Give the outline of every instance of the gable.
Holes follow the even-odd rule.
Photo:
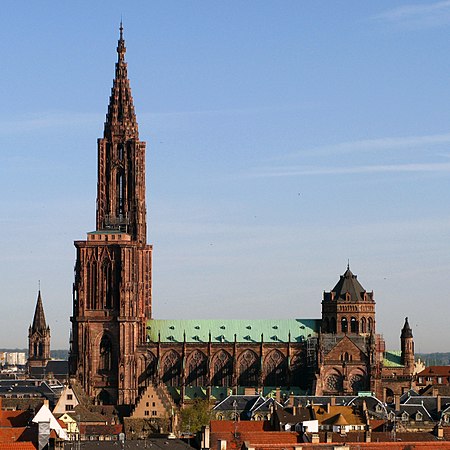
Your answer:
[[[345,361],[345,360],[355,362],[365,362],[367,356],[348,336],[344,336],[341,340],[334,345],[325,356],[325,362],[332,361],[340,360]]]

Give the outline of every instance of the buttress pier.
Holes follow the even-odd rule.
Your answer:
[[[73,290],[73,306],[70,363],[71,376],[75,377],[89,396],[104,404],[112,404],[125,407],[133,404],[137,396],[137,376],[136,369],[137,347],[146,343],[146,321],[151,318],[151,287],[152,247],[146,244],[145,162],[146,143],[140,140],[125,59],[126,48],[121,24],[117,51],[118,57],[103,135],[98,141],[98,168],[96,230],[87,234],[87,240],[75,242],[76,251],[75,280]]]

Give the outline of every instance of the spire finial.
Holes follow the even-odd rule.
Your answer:
[[[121,14],[120,27],[119,26],[120,34],[120,40],[123,40],[123,25],[122,16]]]
[[[349,261],[349,260],[348,258],[347,270],[350,270]]]
[[[41,283],[39,279],[38,281],[38,289],[39,293],[41,289]]]

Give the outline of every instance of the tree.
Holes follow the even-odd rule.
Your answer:
[[[195,433],[201,430],[202,427],[208,425],[210,421],[211,413],[209,402],[205,400],[196,399],[193,404],[181,410],[180,414],[181,422],[181,426],[180,428],[182,432],[188,432]]]

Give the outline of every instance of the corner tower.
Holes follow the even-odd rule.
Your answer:
[[[373,296],[373,292],[367,292],[357,280],[357,276],[353,274],[347,265],[347,269],[333,289],[329,292],[324,292],[322,304],[322,333],[352,334],[356,335],[360,334],[365,335],[375,332],[375,302]]]
[[[96,230],[87,234],[87,241],[74,241],[77,253],[73,300],[72,332],[70,358],[70,372],[79,382],[87,393],[99,403],[128,406],[133,404],[137,396],[137,383],[136,365],[137,347],[145,343],[146,320],[151,318],[151,273],[152,247],[146,244],[145,163],[145,142],[140,141],[125,59],[126,48],[121,23],[117,51],[118,56],[104,129],[103,137],[98,140],[98,166]]]
[[[401,340],[401,362],[406,368],[408,372],[413,373],[415,356],[414,353],[414,343],[412,330],[406,316],[404,325],[401,331],[400,342]]]
[[[50,329],[46,322],[41,294],[39,289],[33,321],[29,328],[28,339],[29,347],[28,368],[33,367],[46,367],[47,363],[50,359]]]

